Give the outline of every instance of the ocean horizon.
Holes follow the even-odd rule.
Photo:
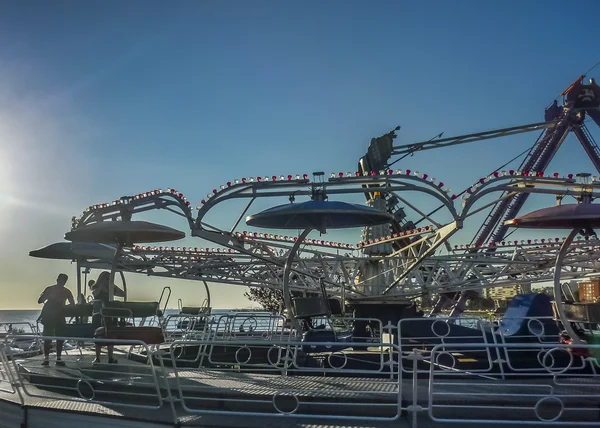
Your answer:
[[[31,323],[35,325],[41,312],[41,307],[37,309],[6,309],[0,310],[0,324],[17,323]],[[256,311],[261,309],[242,308],[240,309],[216,308],[212,308],[212,313],[225,313],[235,311]],[[180,310],[177,308],[167,308],[166,313],[169,314],[176,314]]]

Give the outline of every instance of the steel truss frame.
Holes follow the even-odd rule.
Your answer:
[[[415,192],[431,196],[444,205],[446,215],[450,215],[452,221],[443,225],[430,217],[433,226],[391,235],[372,242],[363,242],[356,246],[308,239],[302,254],[293,265],[291,289],[308,292],[319,290],[322,277],[329,293],[355,299],[369,299],[383,296],[367,296],[363,289],[370,283],[384,284],[381,294],[388,298],[408,299],[425,294],[478,289],[497,286],[550,281],[559,243],[550,241],[538,244],[499,242],[476,248],[452,249],[449,240],[472,216],[497,202],[481,204],[481,199],[490,194],[517,194],[522,192],[579,197],[585,194],[593,198],[600,196],[600,182],[576,180],[572,175],[565,178],[556,176],[546,177],[529,172],[506,173],[499,172],[478,181],[464,198],[461,212],[455,209],[456,197],[443,190],[443,183],[436,183],[426,176],[398,170],[370,176],[342,176],[333,174],[328,181],[316,183],[304,178],[263,181],[235,181],[217,190],[199,207],[196,219],[185,195],[171,189],[150,192],[91,207],[78,219],[74,218],[73,229],[101,221],[125,219],[152,210],[164,209],[186,218],[193,236],[220,245],[220,249],[141,247],[125,249],[119,268],[126,272],[146,273],[153,276],[188,279],[255,287],[280,288],[286,255],[295,241],[293,237],[237,230],[241,220],[257,198],[310,196],[314,186],[325,188],[328,196],[365,193],[365,186],[379,185],[389,192]],[[564,262],[564,279],[593,275],[599,269],[600,241],[588,240],[577,244]],[[212,209],[231,200],[246,200],[246,206],[233,225],[225,229],[206,223],[205,218]],[[356,249],[399,239],[408,240],[408,244],[389,256],[364,256]],[[106,260],[84,260],[82,267],[106,268]],[[368,277],[374,263],[379,265],[377,277]],[[497,250],[493,253],[486,251],[491,245]],[[449,250],[446,255],[441,252],[444,247]]]

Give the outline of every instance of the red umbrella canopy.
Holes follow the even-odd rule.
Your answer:
[[[600,204],[564,204],[534,211],[521,217],[506,221],[505,226],[524,228],[555,229],[595,228],[600,226]]]

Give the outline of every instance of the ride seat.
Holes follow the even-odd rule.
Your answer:
[[[96,329],[94,333],[95,338],[137,341],[141,341],[149,345],[163,344],[165,340],[163,330],[159,327],[112,326],[107,327],[103,326]]]

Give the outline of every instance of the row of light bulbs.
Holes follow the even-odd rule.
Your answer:
[[[350,244],[312,239],[305,239],[305,243],[311,245],[340,248],[352,250],[359,249],[367,245],[383,243],[396,239],[412,236],[435,230],[430,226],[425,227],[380,238],[359,243],[356,247]],[[228,255],[229,254],[238,254],[238,252],[230,248],[215,248],[150,246],[134,246],[133,251],[173,252],[190,254],[204,253]],[[554,246],[559,244],[567,238],[559,238],[524,240],[504,241],[476,247],[469,244],[463,245],[455,245],[454,250],[475,249],[497,247],[506,247],[530,245]],[[284,236],[258,233],[254,232],[236,232],[236,236],[250,241],[254,238],[279,241],[292,242],[297,241],[297,237]],[[584,237],[578,236],[577,241],[588,241],[590,237]]]
[[[488,175],[487,177],[481,178],[468,189],[466,191],[467,193],[462,196],[463,201],[464,200],[468,199],[471,194],[484,184],[498,178],[509,176],[520,176],[529,177],[544,178],[565,179],[572,180],[575,174],[568,174],[565,176],[561,177],[559,173],[554,173],[550,176],[546,176],[544,172],[513,170],[506,171],[504,170],[499,172],[497,171],[492,174]],[[592,182],[598,182],[598,177],[594,176],[592,178]]]
[[[142,251],[165,252],[169,252],[186,253],[190,254],[195,253],[208,253],[225,254],[238,253],[232,249],[220,248],[211,248],[207,247],[204,249],[196,247],[173,247],[151,246],[137,246],[133,247],[133,251]]]
[[[345,174],[342,172],[329,174],[331,179],[354,178],[373,176],[402,175],[413,175],[427,181],[433,183],[437,182],[435,178],[429,178],[428,174],[421,174],[417,171],[405,170],[395,170],[397,171],[391,170],[382,170],[378,172],[375,171],[362,173],[358,172],[353,173],[349,172]],[[269,177],[265,176],[264,178],[258,177],[257,178],[251,177],[249,179],[243,178],[240,180],[236,179],[232,182],[227,182],[226,185],[222,185],[217,189],[213,189],[212,193],[207,194],[207,199],[201,200],[201,204],[205,204],[208,200],[217,194],[221,191],[238,184],[243,184],[255,182],[265,182],[269,181]],[[295,180],[300,180],[304,181],[308,180],[308,174],[303,174],[302,176],[298,175],[295,176]],[[440,181],[436,184],[440,189],[444,187],[444,183]],[[285,181],[287,176],[279,176],[279,181]],[[277,181],[277,176],[271,176],[270,181]],[[288,175],[287,180],[290,181],[294,179],[293,175]],[[452,191],[448,188],[443,190],[449,195]],[[457,195],[452,195],[451,198],[456,199]],[[199,205],[195,208],[201,209],[201,205]]]
[[[207,199],[203,199],[200,203],[204,204],[211,198],[216,195],[221,191],[236,185],[256,182],[281,181],[290,181],[294,180],[304,182],[308,180],[308,174],[297,175],[277,176],[254,177],[237,179],[220,186],[219,189],[213,189],[212,193],[207,193]],[[422,174],[417,171],[413,171],[409,169],[403,170],[400,169],[396,170],[389,169],[380,171],[347,173],[340,172],[330,174],[330,179],[337,179],[357,177],[374,176],[405,175],[417,177],[434,184],[436,183],[436,179],[424,173]],[[544,172],[511,170],[507,171],[497,171],[490,175],[481,179],[467,190],[467,194],[463,195],[463,199],[467,199],[476,189],[485,183],[496,178],[508,176],[518,176],[545,177]],[[191,204],[187,199],[183,193],[179,192],[174,189],[168,188],[164,193],[162,189],[157,189],[135,195],[132,199],[137,200],[143,199],[147,197],[165,194],[170,194],[179,198],[189,207]],[[104,203],[90,206],[84,212],[84,214],[91,211],[118,205],[125,203],[121,198],[110,203]],[[444,186],[444,183],[440,181],[436,184],[441,190]],[[553,173],[552,177],[556,179],[560,178],[559,173]],[[592,176],[592,182],[597,182],[600,177]],[[450,195],[452,191],[447,187],[444,192]],[[573,179],[574,174],[569,174],[564,178]],[[454,194],[449,197],[453,200],[458,197]],[[77,218],[72,219],[73,224],[79,222]],[[201,209],[201,204],[195,208]]]
[[[245,240],[250,240],[253,238],[277,241],[288,242],[296,242],[298,239],[298,237],[286,236],[282,235],[261,233],[244,231],[242,232],[236,232],[235,235],[236,237],[241,238]],[[349,244],[338,242],[321,240],[315,239],[311,239],[305,238],[304,243],[311,245],[328,247],[335,248],[342,248],[352,250],[357,248],[351,244]]]
[[[454,248],[456,250],[471,249],[496,247],[509,246],[530,245],[534,245],[553,246],[563,242],[566,238],[565,237],[561,238],[538,239],[516,240],[510,241],[492,242],[486,245],[476,246],[468,244],[464,245],[455,245]],[[591,239],[587,236],[585,237],[579,236],[577,238],[578,241],[587,241]]]
[[[156,196],[160,195],[169,194],[179,198],[189,207],[191,204],[187,199],[183,193],[179,192],[175,189],[167,188],[166,191],[159,189],[154,190],[138,194],[132,197],[133,200],[140,200],[152,196]],[[108,203],[103,203],[95,205],[89,206],[85,211],[84,209],[84,214],[90,211],[105,208],[112,206],[120,205],[124,203],[124,199],[119,199]],[[74,216],[73,221],[77,220]]]
[[[397,240],[407,238],[413,236],[418,235],[429,232],[434,230],[432,226],[426,226],[422,228],[418,228],[407,231],[395,233],[387,236],[361,242],[357,244],[357,248],[362,248],[368,246]]]
[[[434,184],[436,183],[436,179],[425,173],[422,174],[418,171],[413,171],[409,169],[403,170],[399,169],[395,170],[390,169],[363,173],[359,172],[352,173],[350,172],[344,173],[342,172],[330,174],[330,179],[334,180],[339,179],[373,176],[407,175],[417,177]],[[482,178],[473,186],[466,191],[471,194],[475,189],[491,179],[507,176],[521,176],[544,177],[544,172],[511,170],[507,171],[497,171],[485,178]],[[266,176],[264,178],[258,177],[255,180],[252,176],[248,179],[242,177],[241,181],[236,179],[232,182],[229,182],[225,185],[221,185],[219,189],[213,189],[212,193],[207,194],[208,199],[219,193],[220,191],[238,184],[242,184],[254,182],[268,182],[270,177]],[[457,199],[456,195],[451,193],[451,189],[447,188],[443,191],[450,196],[452,200]],[[441,190],[444,186],[444,183],[440,181],[436,184]],[[551,176],[556,179],[560,178],[560,174],[555,173]],[[303,173],[302,180],[308,180],[308,175]],[[573,179],[574,174],[569,174],[564,178]],[[282,175],[278,179],[283,182],[287,177]],[[277,181],[277,176],[272,176],[270,181]],[[287,180],[292,180],[293,176],[288,174]],[[598,177],[593,176],[592,181],[598,181]],[[296,174],[295,179],[300,180],[301,176]],[[200,203],[205,204],[207,199],[203,199]],[[197,209],[201,208],[200,204]],[[464,198],[468,197],[467,194]]]

